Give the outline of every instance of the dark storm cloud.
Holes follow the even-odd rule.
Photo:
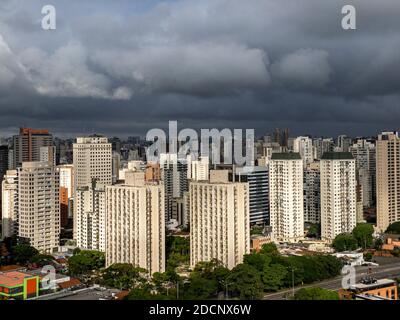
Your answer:
[[[57,10],[57,31],[47,32],[40,30],[42,1],[3,0],[0,5],[0,133],[8,134],[21,125],[48,127],[61,136],[92,132],[123,135],[145,133],[149,128],[166,126],[168,120],[178,120],[182,127],[256,128],[260,134],[277,126],[289,126],[297,134],[336,134],[342,132],[352,134],[376,134],[379,130],[397,128],[400,87],[400,42],[398,34],[400,27],[400,3],[396,0],[355,0],[358,27],[357,31],[343,31],[340,25],[343,1],[211,0],[164,1],[143,5],[143,1],[69,1],[53,0]]]

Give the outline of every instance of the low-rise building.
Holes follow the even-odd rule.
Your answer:
[[[7,299],[24,300],[35,297],[39,296],[39,276],[19,271],[11,271],[7,272],[0,272],[0,296],[4,297]]]
[[[369,277],[365,278],[359,283],[351,285],[349,289],[343,289],[339,290],[339,297],[346,299],[356,299],[358,295],[363,294],[361,295],[368,296],[366,295],[381,297],[390,300],[398,300],[397,281],[390,279],[376,279]]]

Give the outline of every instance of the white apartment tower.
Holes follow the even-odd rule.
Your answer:
[[[55,167],[45,162],[24,162],[18,170],[18,192],[19,212],[18,216],[19,224],[19,231],[18,236],[23,239],[29,241],[30,245],[43,252],[52,252],[53,249],[59,246],[60,230],[60,213],[59,190],[59,175]]]
[[[106,187],[106,266],[116,263],[129,263],[146,269],[151,273],[165,271],[165,224],[164,201],[164,191],[163,186],[152,184],[143,184],[144,178],[138,179],[134,179],[131,185],[124,184],[109,186]]]
[[[105,189],[103,185],[98,185],[93,179],[92,186],[77,188],[75,197],[76,207],[76,236],[77,246],[82,249],[91,250],[98,250],[104,252],[106,248],[105,215]]]
[[[68,193],[68,198],[69,198],[73,197],[74,191],[75,190],[74,185],[74,166],[72,165],[59,165],[57,167],[59,171],[60,183],[60,187],[66,188]]]
[[[347,152],[330,152],[323,155],[320,163],[321,177],[321,237],[325,240],[332,241],[338,235],[342,233],[348,233],[352,231],[356,225],[357,216],[356,211],[356,182],[355,161],[351,153]]]
[[[108,139],[106,137],[94,136],[89,137],[78,137],[77,142],[73,144],[73,159],[75,174],[75,188],[90,186],[92,182],[92,179],[96,179],[100,183],[106,185],[112,185],[112,144],[108,143]]]
[[[273,238],[277,241],[288,242],[296,242],[300,240],[304,237],[304,214],[303,191],[303,162],[299,153],[274,153],[271,157],[269,174],[270,214],[270,222],[272,229]]]
[[[384,232],[390,224],[400,220],[400,200],[399,196],[400,192],[400,138],[398,132],[383,132],[378,137],[376,144],[376,184],[377,206],[377,226],[379,231]]]
[[[17,170],[8,170],[3,178],[2,185],[2,237],[4,238],[13,236],[18,234],[18,175]]]
[[[303,161],[304,165],[304,167],[313,162],[314,158],[314,153],[312,139],[308,137],[302,136],[295,138],[293,142],[293,150],[295,153],[299,153]]]
[[[249,192],[249,188],[248,183],[234,183],[228,181],[228,174],[224,175],[227,179],[221,179],[222,175],[215,175],[215,180],[211,170],[210,181],[205,181],[191,182],[189,186],[190,226],[190,264],[193,268],[198,262],[217,259],[230,269],[243,262],[243,255],[250,253]]]

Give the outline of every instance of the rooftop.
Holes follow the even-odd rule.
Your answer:
[[[396,285],[396,281],[391,279],[379,279],[375,281],[377,282],[367,283],[358,283],[350,287],[351,290],[363,290],[363,291],[372,289],[380,287],[386,287]]]
[[[353,155],[349,152],[328,152],[324,153],[321,159],[322,160],[350,160],[354,159]]]
[[[11,272],[0,273],[0,285],[8,287],[12,287],[17,286],[22,284],[24,279],[32,277],[30,274],[17,271],[9,271]]]
[[[299,153],[289,152],[285,153],[272,153],[271,160],[301,160],[301,157]]]

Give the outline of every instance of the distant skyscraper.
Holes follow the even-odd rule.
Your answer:
[[[148,182],[157,182],[161,181],[161,170],[160,165],[161,164],[157,163],[148,162],[146,166],[145,175],[145,180]]]
[[[45,147],[40,147],[40,157],[39,161],[42,162],[47,162],[50,164],[55,166],[56,164],[56,147],[54,146],[47,146]]]
[[[269,225],[269,176],[268,167],[243,167],[241,168],[235,168],[235,176],[232,180],[235,182],[247,182],[249,185],[249,204],[250,224]]]
[[[16,168],[21,166],[23,162],[40,161],[40,147],[49,147],[53,146],[53,138],[48,130],[40,130],[28,128],[20,128],[20,132],[19,135],[15,135],[13,138],[14,159],[13,168]]]
[[[160,185],[141,184],[144,179],[144,173],[142,179],[133,179],[140,182],[132,185],[115,185],[106,187],[106,265],[108,266],[114,263],[129,263],[146,269],[151,273],[165,271],[165,224],[164,201],[164,188]]]
[[[121,157],[119,153],[115,151],[113,151],[112,154],[112,183],[116,183],[119,179],[119,172],[121,164]]]
[[[352,140],[351,138],[346,136],[347,135],[341,135],[339,136],[338,136],[336,145],[337,147],[337,151],[340,152],[349,152],[349,149],[352,144]]]
[[[377,205],[377,226],[380,231],[385,231],[390,224],[400,220],[400,200],[399,196],[400,192],[400,142],[399,133],[395,132],[383,132],[378,137],[376,144],[376,183]]]
[[[286,242],[296,242],[304,237],[304,214],[303,191],[303,162],[299,153],[274,153],[271,159],[269,172],[270,222],[274,239]]]
[[[315,162],[310,164],[305,168],[304,173],[304,221],[311,223],[320,223],[321,213],[321,205],[320,196],[321,198],[320,189],[320,167],[319,162]]]
[[[298,137],[294,139],[293,144],[293,151],[300,154],[301,158],[303,159],[304,167],[313,162],[314,160],[314,155],[313,148],[312,139],[308,137]]]
[[[11,237],[18,234],[18,175],[17,170],[8,170],[2,180],[2,214],[2,234],[3,238],[7,237]]]
[[[190,216],[190,264],[193,268],[198,262],[217,259],[230,269],[243,262],[243,255],[250,253],[250,234],[249,211],[249,188],[247,183],[238,183],[228,182],[228,174],[227,172],[223,181],[221,175],[210,175],[210,181],[191,182],[189,194]]]
[[[105,211],[105,189],[103,185],[98,185],[94,179],[92,185],[88,187],[82,187],[77,189],[75,198],[76,206],[76,228],[77,226],[76,234],[77,246],[82,249],[91,250],[97,250],[105,252],[106,246],[106,231],[105,220],[106,216]]]
[[[347,152],[332,152],[330,153],[325,153],[322,158],[320,163],[321,177],[321,235],[323,239],[331,241],[338,235],[342,233],[347,233],[352,231],[356,225],[356,184],[355,161],[351,153]]]
[[[332,138],[317,138],[313,140],[314,152],[314,158],[317,159],[321,159],[322,155],[327,152],[333,152],[334,150],[334,142]]]
[[[173,218],[172,212],[173,204],[173,198],[181,198],[184,192],[188,191],[187,166],[186,159],[178,159],[177,154],[160,154],[160,167],[162,170],[162,177],[164,185],[165,191],[165,207],[166,219],[167,221]]]
[[[356,167],[357,182],[361,186],[362,194],[361,200],[363,204],[363,207],[369,208],[375,204],[376,198],[375,194],[376,192],[376,149],[374,143],[365,139],[360,139],[349,148],[349,149],[355,159]]]
[[[202,157],[198,160],[192,160],[190,154],[187,159],[187,179],[189,179],[193,181],[207,181],[209,178],[209,157]]]
[[[18,169],[18,184],[19,218],[19,237],[26,240],[39,251],[50,252],[55,248],[59,246],[60,232],[60,215],[59,192],[59,174],[55,167],[45,162],[27,162],[22,164],[22,167]]]

